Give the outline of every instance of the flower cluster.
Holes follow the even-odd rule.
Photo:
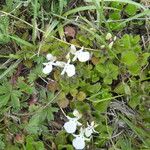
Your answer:
[[[74,117],[72,118],[68,116],[66,116],[68,120],[64,125],[64,130],[65,128],[66,132],[71,134],[75,137],[72,142],[73,145],[75,149],[80,150],[84,149],[85,147],[85,141],[90,141],[91,138],[93,133],[97,133],[97,130],[96,132],[94,128],[96,127],[96,126],[94,122],[94,121],[90,123],[92,124],[87,123],[87,127],[86,128],[80,127],[80,133],[78,135],[74,134],[76,131],[78,126],[82,126],[82,125],[78,120],[83,116],[76,110],[74,110],[73,113]]]
[[[54,66],[59,67],[63,69],[61,73],[61,75],[64,75],[66,73],[68,77],[70,77],[74,76],[76,71],[75,72],[75,67],[72,63],[71,65],[71,61],[73,62],[77,60],[79,60],[81,62],[85,62],[89,60],[90,60],[91,56],[89,52],[84,52],[82,47],[81,49],[77,51],[75,46],[73,45],[71,45],[69,53],[66,56],[67,62],[60,61],[56,61],[57,59],[56,57],[51,54],[47,54],[46,59],[47,57],[48,62],[47,63],[43,63],[43,64],[45,67],[43,68],[43,72],[44,74],[48,74],[52,72]],[[73,55],[72,61],[71,59],[71,55]]]

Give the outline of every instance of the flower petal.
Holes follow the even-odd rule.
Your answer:
[[[91,57],[89,52],[81,52],[77,54],[77,57],[80,62],[85,62],[89,60],[90,58]]]
[[[56,59],[56,57],[51,54],[47,54],[46,57],[47,60],[51,61],[55,61]]]
[[[76,47],[72,44],[70,48],[70,52],[71,54],[75,54],[76,50]]]
[[[85,147],[85,143],[84,139],[80,137],[75,137],[77,138],[73,139],[72,143],[75,149],[80,150],[84,149]]]
[[[110,40],[112,38],[112,34],[111,33],[107,33],[106,38],[106,40]]]
[[[75,109],[73,112],[73,115],[78,118],[81,118],[82,116],[83,115],[79,113],[78,110]]]
[[[66,64],[65,62],[61,61],[55,61],[57,62],[53,65],[56,66],[63,68]]]
[[[64,129],[65,129],[67,133],[74,133],[76,130],[77,124],[73,121],[68,121],[70,122],[66,122],[64,125]]]
[[[112,49],[114,42],[113,41],[108,45],[109,49]]]
[[[86,137],[90,137],[92,134],[93,133],[92,129],[91,129],[87,127],[85,130],[85,135]]]
[[[69,58],[70,60],[70,51],[66,56],[67,61]]]
[[[45,74],[49,74],[52,70],[53,68],[51,64],[47,64],[43,69],[43,73]]]
[[[77,60],[77,55],[75,55],[72,60],[73,62]]]
[[[65,72],[67,73],[68,77],[71,77],[75,75],[75,66],[71,64],[70,64],[68,65],[67,66]]]

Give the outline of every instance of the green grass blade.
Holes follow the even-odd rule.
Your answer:
[[[20,59],[19,59],[13,64],[5,71],[0,75],[0,80],[4,77],[13,69],[17,67],[22,60]]]
[[[98,0],[100,3],[101,1],[108,2],[114,2],[125,3],[134,5],[138,7],[139,8],[141,8],[145,10],[146,8],[142,5],[139,3],[135,2],[131,0]],[[87,2],[92,2],[94,0],[84,0]]]
[[[38,0],[35,0],[34,3],[32,1],[33,13],[34,11],[33,18],[33,28],[32,39],[34,43],[35,43],[35,42],[37,35],[37,23],[38,9]]]
[[[149,138],[150,138],[149,134],[146,133],[148,132],[146,132],[140,128],[135,125],[130,121],[122,115],[120,115],[123,120],[132,130],[141,140],[145,145],[145,146],[149,147],[150,145],[147,143],[146,143],[144,139]]]
[[[127,19],[119,24],[116,28],[121,25],[131,21],[139,18],[147,15],[148,16],[149,15],[150,17],[150,10],[145,10],[145,11],[134,16]]]
[[[53,21],[52,22],[47,29],[44,35],[45,39],[46,38],[51,35],[51,33],[57,25],[58,25],[59,21],[55,20]]]
[[[25,46],[32,47],[34,47],[34,45],[16,36],[7,35],[13,40],[14,40],[19,43]]]
[[[59,0],[59,14],[61,15],[63,11],[64,4],[64,0]]]
[[[96,8],[96,6],[92,5],[88,5],[90,6],[86,6],[78,7],[74,9],[72,9],[68,11],[63,14],[64,17],[81,11],[86,11],[86,10],[90,11],[91,10],[95,10]],[[104,7],[104,9],[117,10],[118,10],[118,9],[110,7]]]

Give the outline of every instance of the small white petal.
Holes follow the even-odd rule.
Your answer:
[[[91,123],[91,126],[93,126],[93,128],[95,124],[93,120]]]
[[[107,33],[106,38],[106,40],[110,40],[112,38],[112,34],[111,33]]]
[[[80,150],[84,149],[85,147],[85,142],[84,138],[80,137],[75,137],[77,138],[73,139],[72,143],[75,149]]]
[[[61,73],[61,75],[64,75],[66,70],[65,66]]]
[[[115,35],[114,40],[115,41],[116,41],[117,37]]]
[[[75,132],[77,127],[77,123],[73,121],[69,121],[64,124],[64,129],[65,129],[67,133],[74,133]]]
[[[82,116],[83,115],[79,113],[78,110],[75,109],[73,112],[73,115],[78,118],[81,118]]]
[[[71,64],[70,64],[68,65],[67,66],[65,72],[67,73],[68,77],[71,77],[75,75],[75,66]]]
[[[51,61],[55,61],[56,59],[56,57],[51,54],[47,54],[46,56],[47,60]]]
[[[79,52],[77,55],[78,60],[81,62],[85,62],[91,59],[89,58],[91,57],[89,52]]]
[[[66,56],[67,61],[69,58],[70,60],[70,51]]]
[[[77,126],[81,126],[82,124],[81,123],[77,121]]]
[[[113,46],[114,42],[113,41],[108,45],[108,46],[110,50]]]
[[[101,48],[104,49],[105,47],[105,45],[101,45]]]
[[[93,133],[92,129],[91,129],[87,127],[85,130],[85,135],[86,137],[90,137],[92,134]]]
[[[44,66],[45,64],[45,66],[51,63],[43,63]]]
[[[76,47],[72,44],[70,48],[70,50],[71,54],[75,54],[76,50]]]
[[[66,62],[63,70],[62,69],[61,75],[64,75],[66,72],[68,76],[71,77],[74,75],[75,75],[75,66],[71,64],[70,63],[71,60],[69,59],[67,63]]]
[[[53,68],[51,64],[46,65],[43,69],[43,73],[45,74],[49,74],[52,70]]]
[[[77,60],[77,55],[75,55],[72,60],[73,62]]]
[[[57,62],[53,65],[63,68],[66,64],[66,63],[61,61],[55,61]]]

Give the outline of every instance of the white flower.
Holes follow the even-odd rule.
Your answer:
[[[106,38],[106,40],[110,40],[112,38],[112,34],[111,33],[107,33]]]
[[[51,54],[47,54],[46,57],[47,60],[52,62],[56,61],[57,58]]]
[[[91,137],[92,133],[97,133],[99,132],[95,131],[94,127],[95,129],[96,126],[94,122],[94,121],[90,123],[92,124],[88,124],[87,122],[87,128],[83,129],[86,131],[84,131],[85,133],[86,138],[87,137]]]
[[[49,74],[52,70],[53,69],[52,62],[48,62],[50,63],[44,63],[42,64],[46,66],[43,68],[43,73],[45,74]]]
[[[76,47],[72,44],[70,47],[70,51],[67,53],[66,58],[68,61],[70,58],[70,54],[75,54],[76,50]]]
[[[80,62],[85,62],[89,60],[90,60],[91,56],[89,52],[84,52],[83,50],[83,46],[80,50],[75,52],[74,55],[75,55],[72,61],[74,61],[78,59]]]
[[[73,137],[74,135],[75,139],[73,139],[72,143],[75,149],[80,150],[84,149],[85,147],[85,141],[88,140],[88,141],[91,139],[84,137],[84,131],[81,127],[80,132],[80,134],[78,135],[73,134]]]
[[[80,119],[82,116],[83,115],[79,113],[78,110],[75,109],[73,112],[73,115],[78,118]]]
[[[79,136],[77,137],[74,139],[73,139],[72,143],[75,149],[80,150],[84,149],[85,147],[85,139]]]
[[[70,58],[68,61],[64,66],[64,68],[62,72],[61,71],[61,75],[64,75],[65,73],[69,76],[67,77],[71,77],[75,75],[75,66],[72,64],[70,64]]]
[[[76,131],[77,127],[77,126],[81,126],[82,125],[78,120],[80,119],[76,117],[74,118],[72,118],[68,116],[67,117],[69,121],[64,124],[64,129],[65,129],[67,133],[74,133]]]
[[[49,62],[48,63],[44,63],[42,64],[46,66],[43,68],[43,72],[44,74],[48,74],[52,71],[53,67],[53,65],[55,65],[54,61],[56,60],[56,57],[51,54],[47,54],[47,56],[46,57]]]

